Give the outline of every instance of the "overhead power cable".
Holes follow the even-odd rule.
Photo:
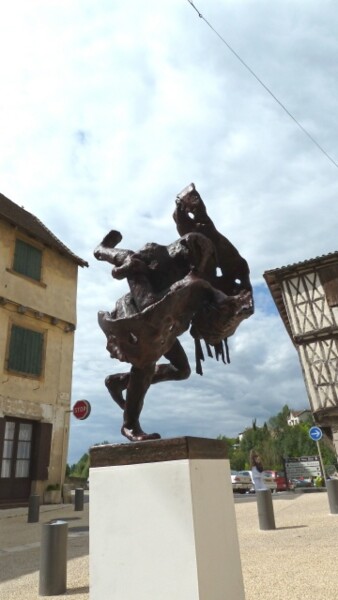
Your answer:
[[[302,131],[331,162],[338,168],[338,164],[316,140],[292,114],[280,100],[276,96],[269,88],[256,74],[252,69],[239,55],[231,46],[211,24],[200,12],[197,8],[192,0],[188,0],[189,3],[198,15],[226,46],[232,53],[251,74],[266,91],[278,104]]]

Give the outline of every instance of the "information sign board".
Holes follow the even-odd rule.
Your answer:
[[[321,476],[321,472],[320,461],[319,456],[288,457],[284,459],[285,468],[286,474],[288,480],[293,479],[303,478],[308,479],[314,477]]]

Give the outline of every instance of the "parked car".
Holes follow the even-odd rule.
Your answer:
[[[307,487],[305,488],[312,487],[313,487],[314,484],[311,478],[306,479],[304,478],[295,478],[291,480],[291,484],[293,485],[293,489],[298,488],[302,488]]]
[[[286,491],[288,488],[287,480],[283,471],[266,470],[265,473],[267,473],[276,483],[276,490],[279,491]]]
[[[276,492],[277,490],[277,485],[273,478],[270,476],[268,471],[263,471],[263,480],[267,488],[271,490],[272,492]],[[255,490],[254,484],[253,482],[252,471],[239,471],[238,474],[239,475],[249,476],[251,480],[251,485],[250,492],[254,494]]]
[[[233,492],[243,493],[248,492],[249,492],[252,486],[252,481],[250,475],[244,475],[234,470],[231,470],[231,477]]]

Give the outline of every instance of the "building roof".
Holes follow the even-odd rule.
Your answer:
[[[293,415],[294,417],[298,417],[305,413],[308,413],[312,411],[309,409],[298,410],[294,410],[290,409],[290,415]]]
[[[55,236],[37,217],[16,204],[12,201],[0,193],[0,218],[2,218],[25,233],[43,243],[47,246],[57,250],[68,258],[73,261],[81,267],[88,266],[88,263],[76,255]]]
[[[338,251],[331,253],[314,258],[270,270],[264,272],[263,276],[269,288],[274,301],[284,323],[286,329],[292,341],[293,339],[289,320],[282,292],[282,281],[301,272],[313,271],[317,268],[329,265],[338,262]]]

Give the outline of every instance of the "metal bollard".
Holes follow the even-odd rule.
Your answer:
[[[68,522],[59,520],[41,525],[42,527],[40,565],[39,596],[47,596],[65,594],[67,582],[67,544]]]
[[[326,483],[327,491],[330,509],[331,514],[338,514],[338,479],[330,479],[326,481]]]
[[[82,511],[84,508],[84,489],[82,488],[76,488],[75,491],[75,495],[74,510],[77,511]]]
[[[28,513],[28,517],[27,522],[30,523],[34,523],[39,522],[40,499],[40,495],[31,495],[29,498]]]
[[[271,490],[267,489],[268,490],[259,490],[256,492],[257,500],[257,504],[259,523],[261,530],[269,530],[276,529],[274,515]]]

